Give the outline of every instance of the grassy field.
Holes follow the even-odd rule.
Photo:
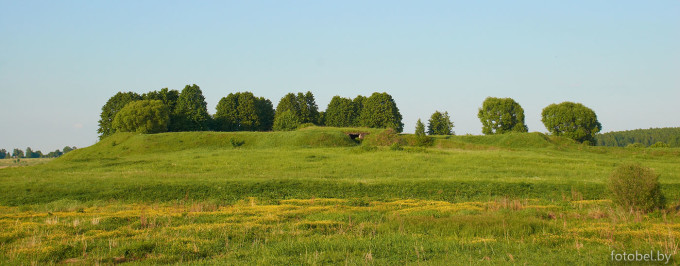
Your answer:
[[[22,158],[18,160],[16,159],[0,159],[0,169],[10,167],[15,167],[30,166],[34,165],[43,164],[53,160],[53,158]]]
[[[581,146],[568,140],[533,133],[492,136],[437,136],[431,148],[412,147],[413,136],[397,136],[373,129],[311,128],[290,132],[245,132],[235,133],[195,132],[146,135],[118,134],[44,164],[0,169],[0,260],[12,263],[127,263],[262,264],[441,264],[445,263],[482,264],[610,264],[610,252],[659,251],[676,255],[680,236],[680,215],[675,208],[680,197],[680,149],[635,149]],[[610,203],[605,181],[617,164],[630,161],[638,162],[659,172],[663,191],[669,201],[667,209],[645,214],[618,209]],[[350,139],[344,132],[370,132],[361,143]]]

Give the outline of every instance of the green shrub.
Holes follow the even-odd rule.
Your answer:
[[[642,211],[650,211],[658,208],[662,208],[664,204],[664,197],[661,192],[657,174],[651,169],[642,166],[636,163],[624,163],[617,167],[611,175],[609,182],[609,189],[612,194],[614,203],[626,209],[630,209]]]
[[[301,123],[298,117],[290,110],[285,111],[277,114],[274,119],[273,130],[278,131],[291,131],[297,129]]]
[[[365,140],[368,144],[378,146],[389,146],[393,144],[398,143],[401,145],[406,145],[407,143],[397,132],[397,131],[391,128],[389,128],[377,134],[373,134],[366,136]]]
[[[663,142],[659,141],[660,142],[657,142],[649,146],[649,148],[668,148],[671,146]]]
[[[626,146],[626,148],[643,148],[645,147],[644,144],[640,143],[631,143]]]
[[[168,131],[169,115],[168,107],[164,105],[162,101],[156,100],[140,100],[131,102],[126,105],[117,113],[113,121],[112,125],[116,132],[134,132],[147,134],[148,133],[158,133]]]

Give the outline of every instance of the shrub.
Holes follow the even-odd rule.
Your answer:
[[[276,115],[273,126],[274,131],[291,131],[296,129],[301,123],[298,117],[290,110],[285,111]]]
[[[613,202],[626,209],[630,209],[642,211],[650,211],[664,206],[664,198],[661,192],[657,174],[652,170],[635,163],[624,163],[615,169],[610,177],[609,184],[609,189],[613,196]]]
[[[130,102],[117,113],[113,121],[113,128],[117,132],[155,133],[165,132],[168,130],[169,114],[168,107],[158,100],[141,100]]]
[[[671,146],[663,142],[659,141],[660,142],[657,142],[649,146],[651,148],[668,148]]]
[[[645,147],[644,144],[640,143],[631,143],[626,146],[626,148],[643,148]]]
[[[395,143],[399,143],[401,145],[407,145],[406,141],[392,128],[389,128],[377,134],[372,134],[367,136],[365,140],[368,144],[372,145],[381,146],[389,146]]]

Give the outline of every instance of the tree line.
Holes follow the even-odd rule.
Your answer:
[[[391,128],[398,132],[403,132],[402,116],[392,96],[387,93],[376,92],[367,97],[359,95],[354,98],[333,97],[324,111],[320,111],[311,92],[288,93],[280,99],[275,110],[271,101],[263,97],[257,97],[251,92],[231,93],[219,100],[214,116],[208,113],[206,101],[198,85],[186,85],[182,91],[163,89],[140,94],[133,92],[119,92],[110,98],[102,108],[98,132],[101,139],[118,132],[152,133],[190,131],[280,131],[293,130],[306,125],[347,127]],[[545,107],[542,112],[542,121],[552,135],[568,137],[577,141],[593,145],[595,141],[595,136],[602,128],[593,110],[579,103],[563,102]],[[487,135],[500,134],[511,132],[528,132],[522,107],[511,98],[487,97],[478,111],[478,117],[482,124],[482,132]],[[428,120],[427,135],[452,135],[454,125],[448,112],[435,111]],[[424,131],[425,126],[419,118],[416,128],[416,132]]]
[[[631,145],[645,147],[657,146],[660,147],[666,146],[673,147],[680,147],[680,128],[677,127],[673,128],[661,128],[639,129],[606,133],[597,135],[596,138],[597,145],[602,146],[612,146],[625,147]]]
[[[72,147],[66,146],[61,150],[57,149],[57,150],[44,154],[39,150],[35,151],[28,146],[25,151],[20,149],[16,148],[11,152],[4,149],[0,149],[0,159],[19,158],[54,158],[59,157],[73,150],[78,149],[74,146]]]

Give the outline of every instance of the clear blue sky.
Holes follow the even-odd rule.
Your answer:
[[[404,118],[405,132],[412,132],[418,117],[426,121],[435,110],[448,111],[454,121],[456,134],[481,134],[481,124],[475,114],[486,96],[512,97],[523,106],[529,131],[546,132],[540,120],[540,111],[547,105],[564,101],[581,102],[596,112],[605,132],[640,128],[680,126],[680,1],[333,1],[78,1],[0,1],[0,148],[10,149],[31,147],[46,152],[66,146],[89,146],[97,141],[97,123],[102,105],[118,91],[144,92],[163,88],[180,89],[194,83],[202,88],[211,114],[220,98],[230,93],[247,90],[270,99],[275,105],[285,93],[312,90],[322,111],[334,95],[349,97],[385,90],[394,97]]]

